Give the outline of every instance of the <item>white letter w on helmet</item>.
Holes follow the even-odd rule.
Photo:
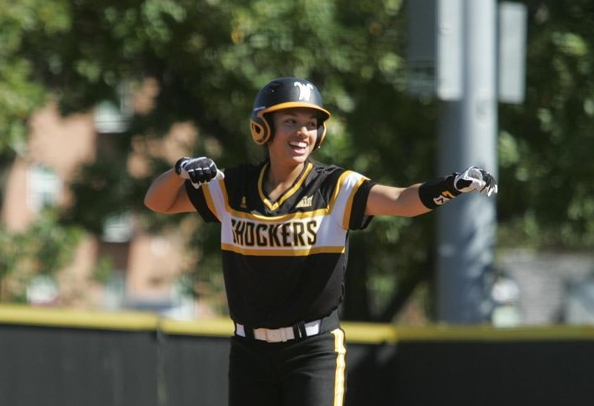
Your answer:
[[[299,88],[300,93],[299,96],[299,100],[303,100],[308,101],[310,100],[311,92],[312,89],[313,91],[313,87],[310,83],[306,84],[300,82],[296,82],[295,81],[294,86]]]

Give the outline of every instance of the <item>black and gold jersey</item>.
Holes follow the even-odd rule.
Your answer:
[[[374,183],[360,174],[337,167],[308,163],[294,184],[277,201],[269,201],[263,190],[263,182],[268,166],[267,162],[259,165],[246,164],[226,169],[224,180],[214,180],[197,189],[186,181],[186,191],[204,221],[221,223],[221,244],[225,284],[231,318],[236,322],[254,327],[278,328],[325,317],[338,307],[343,297],[348,231],[365,228],[372,218],[364,215],[368,194]]]

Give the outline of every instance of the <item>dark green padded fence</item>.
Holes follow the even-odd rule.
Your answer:
[[[227,369],[228,337],[232,331],[230,320],[215,320],[184,322],[162,319],[152,314],[138,313],[107,313],[5,306],[0,306],[0,406],[222,406],[227,404]],[[348,387],[346,405],[442,406],[447,405],[498,406],[552,405],[594,406],[594,326],[552,326],[499,329],[491,327],[456,327],[434,326],[419,328],[364,324],[342,323],[347,335]]]

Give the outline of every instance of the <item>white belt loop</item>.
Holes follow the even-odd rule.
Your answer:
[[[321,320],[316,320],[311,322],[305,323],[305,329],[307,337],[319,334],[320,330]]]

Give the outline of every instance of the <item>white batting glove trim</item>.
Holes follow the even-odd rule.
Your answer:
[[[459,191],[463,193],[471,192],[476,190],[481,194],[489,197],[498,192],[498,187],[492,175],[483,169],[475,166],[472,166],[467,169],[455,177],[454,182],[454,187]]]

